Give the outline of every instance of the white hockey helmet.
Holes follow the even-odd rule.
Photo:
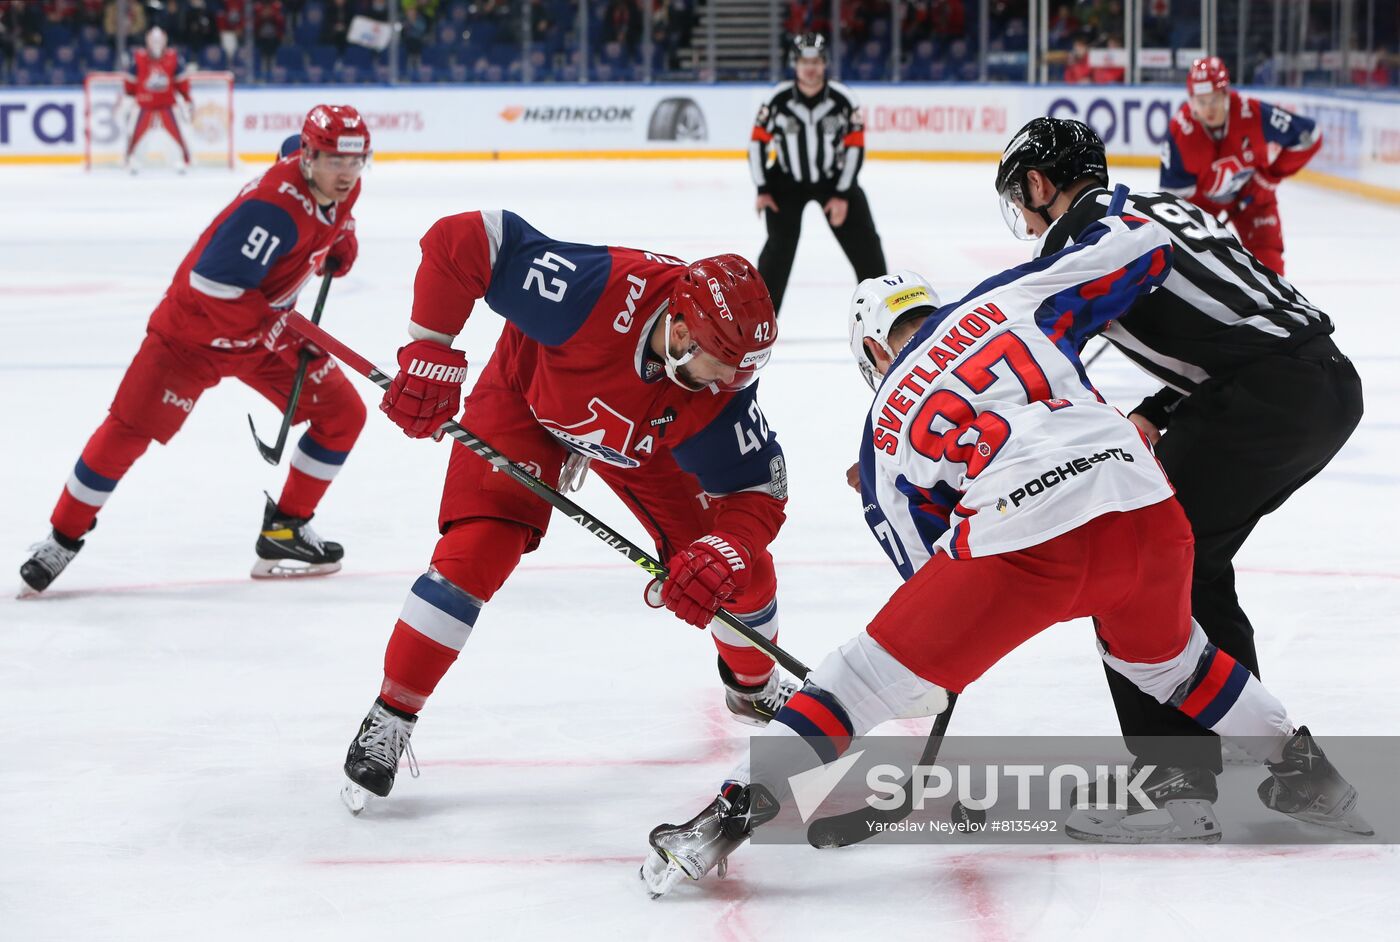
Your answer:
[[[873,341],[892,358],[896,355],[887,342],[889,335],[899,322],[912,315],[931,313],[941,305],[938,295],[926,279],[911,270],[901,270],[860,282],[852,297],[849,318],[849,333],[850,347],[862,375],[873,390],[879,388],[881,378],[864,342],[867,338]]]
[[[164,52],[168,45],[168,38],[166,32],[158,26],[153,26],[147,33],[145,39],[145,44],[147,49],[152,55],[159,56]]]

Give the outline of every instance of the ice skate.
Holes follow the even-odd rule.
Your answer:
[[[1259,784],[1258,793],[1261,801],[1268,807],[1304,822],[1363,836],[1372,836],[1375,830],[1357,811],[1358,794],[1354,786],[1345,780],[1322,752],[1306,727],[1300,727],[1292,738],[1285,744],[1281,761],[1266,764],[1272,777]]]
[[[713,802],[688,822],[680,825],[661,824],[652,830],[648,838],[652,851],[638,873],[653,900],[666,895],[683,877],[696,882],[713,869],[721,880],[726,875],[728,856],[746,841],[754,829],[776,815],[780,808],[770,791],[760,784],[744,785],[728,781]]]
[[[1155,843],[1215,843],[1221,841],[1222,831],[1213,808],[1217,795],[1215,776],[1209,770],[1157,766],[1140,788],[1157,810],[1147,808],[1131,793],[1119,800],[1117,788],[1128,783],[1112,780],[1107,795],[1101,795],[1097,783],[1090,786],[1086,802],[1090,807],[1075,809],[1065,822],[1065,834],[1073,839],[1088,842],[1128,844]],[[1143,764],[1139,759],[1129,771],[1128,781],[1135,779]]]
[[[253,578],[282,578],[326,575],[339,571],[344,551],[340,543],[322,540],[309,525],[310,517],[302,518],[292,517],[280,512],[275,501],[268,495],[262,529],[256,544],[256,560],[250,573]]]
[[[776,667],[763,684],[749,686],[739,683],[721,657],[718,664],[721,677],[726,689],[725,694],[726,705],[737,720],[748,725],[765,727],[801,685],[789,678],[780,677]]]
[[[19,569],[23,583],[18,598],[33,597],[44,591],[64,570],[84,544],[85,540],[72,540],[52,530],[47,538],[30,546],[31,556]]]
[[[385,797],[392,791],[401,755],[407,755],[409,772],[414,777],[418,777],[419,771],[409,740],[418,717],[392,708],[378,697],[349,748],[344,765],[346,780],[341,792],[342,800],[353,815],[359,815],[372,796]]]

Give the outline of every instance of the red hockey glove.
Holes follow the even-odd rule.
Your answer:
[[[669,575],[661,587],[662,603],[681,619],[701,629],[705,629],[723,603],[733,598],[734,594],[749,584],[752,568],[748,552],[737,539],[723,533],[712,533],[693,542],[673,556],[668,563]]]
[[[327,261],[333,262],[333,278],[341,278],[350,271],[358,255],[358,243],[355,233],[352,228],[342,232],[332,244],[327,255]],[[325,273],[322,271],[317,271],[318,276]]]
[[[399,349],[398,356],[400,370],[381,402],[380,409],[411,438],[424,438],[437,432],[442,423],[455,417],[459,409],[463,385],[467,372],[467,361],[464,353],[435,341],[417,340]]]
[[[1237,201],[1231,208],[1229,214],[1231,218],[1250,209],[1275,202],[1279,180],[1264,172],[1257,171],[1243,188]]]

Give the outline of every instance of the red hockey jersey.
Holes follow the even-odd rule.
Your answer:
[[[150,329],[183,342],[225,350],[252,349],[282,312],[292,307],[302,286],[316,272],[339,233],[355,228],[352,209],[361,190],[358,181],[347,200],[323,210],[316,202],[299,168],[299,154],[284,157],[248,185],[210,224],[180,265],[163,301],[151,317]]]
[[[1241,196],[1256,207],[1276,202],[1277,181],[1300,170],[1319,149],[1323,140],[1313,120],[1230,90],[1229,112],[1223,130],[1213,133],[1195,119],[1188,104],[1183,105],[1172,120],[1162,154],[1160,189],[1184,198],[1212,213],[1243,208]]]
[[[174,49],[167,49],[157,58],[152,58],[147,50],[137,50],[134,57],[135,78],[127,77],[123,83],[127,95],[134,96],[139,107],[143,109],[161,109],[173,107],[177,93],[188,101],[191,97],[188,80],[180,78],[178,57]]]
[[[720,528],[744,538],[751,548],[765,546],[777,532],[787,491],[783,453],[759,406],[756,382],[739,392],[689,392],[670,380],[647,344],[653,328],[665,314],[672,287],[687,265],[678,259],[634,249],[562,242],[547,237],[509,211],[471,212],[439,220],[421,240],[423,259],[417,274],[410,332],[416,338],[452,342],[479,298],[508,320],[507,331],[518,331],[539,348],[532,374],[521,378],[527,401],[540,424],[571,450],[622,468],[640,467],[665,450],[719,505]]]

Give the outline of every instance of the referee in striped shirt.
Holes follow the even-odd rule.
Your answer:
[[[780,309],[797,248],[804,206],[813,199],[819,203],[858,280],[882,275],[888,270],[865,193],[856,182],[864,157],[864,131],[854,95],[844,86],[826,79],[827,58],[825,38],[808,32],[793,40],[793,61],[797,80],[780,83],[757,115],[749,147],[750,168],[758,191],[755,208],[764,215],[769,237],[757,262],[776,309]]]
[[[1135,193],[1128,196],[1123,211],[1155,219],[1170,232],[1174,250],[1174,270],[1160,289],[1141,299],[1103,334],[1128,358],[1165,385],[1127,416],[1151,442],[1196,537],[1191,609],[1210,641],[1259,676],[1254,630],[1236,595],[1233,559],[1258,522],[1322,470],[1341,449],[1363,416],[1362,384],[1357,371],[1332,340],[1333,322],[1287,281],[1246,251],[1233,234],[1197,207],[1169,193]],[[1003,155],[996,182],[1007,220],[1037,238],[1042,258],[1072,244],[1086,227],[1106,215],[1112,202],[1102,139],[1081,122],[1038,117],[1019,132]],[[1139,762],[1158,765],[1143,787],[1150,796],[1156,782],[1172,782],[1169,797],[1215,799],[1214,773],[1221,771],[1220,741],[1182,713],[1147,696],[1112,670],[1106,671],[1127,746]]]

